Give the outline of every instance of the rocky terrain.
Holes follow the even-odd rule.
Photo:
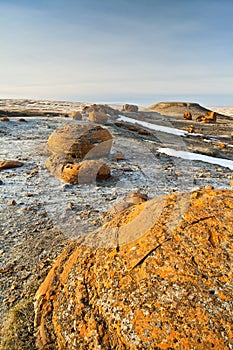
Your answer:
[[[231,230],[232,211],[233,129],[233,113],[216,109],[216,121],[204,123],[196,120],[196,116],[209,112],[197,104],[181,107],[182,103],[158,110],[127,105],[122,106],[88,105],[84,103],[20,100],[0,100],[0,136],[1,140],[0,173],[0,190],[1,194],[0,213],[0,271],[1,291],[0,295],[1,349],[98,349],[157,349],[210,348],[229,349],[233,347],[229,296],[232,288],[232,271],[230,266]],[[93,155],[92,146],[79,156],[68,153],[64,161],[64,148],[48,167],[51,151],[47,143],[50,135],[58,130],[67,130],[69,124],[72,130],[79,130],[86,125],[91,125],[93,130],[99,124],[111,134],[112,144],[107,154],[100,154],[109,171],[104,181],[96,176],[89,176],[90,182],[71,182],[71,169],[78,173],[82,162],[99,162]],[[135,226],[126,225],[122,240],[118,232],[124,220],[127,224],[142,207],[151,214],[141,221],[142,229],[135,232]],[[149,284],[157,279],[161,286],[160,304],[151,308],[156,292]],[[74,308],[81,311],[76,320],[72,318],[73,326],[65,317],[61,305],[63,301],[71,314]],[[184,212],[180,213],[175,204],[176,193],[188,193],[184,198]],[[58,276],[56,294],[50,282],[54,272],[53,263],[63,277]],[[199,338],[193,330],[197,321],[195,315],[203,315],[203,324],[198,323],[198,329],[204,328]],[[66,303],[73,298],[73,290],[69,283],[80,291],[72,307]],[[138,204],[152,198],[160,198],[156,208],[152,205]],[[172,314],[177,312],[178,298],[183,315],[179,320]],[[182,280],[181,275],[189,267],[190,281]],[[154,325],[160,309],[163,316],[160,326]],[[173,253],[179,242],[181,257],[177,260]],[[193,120],[184,120],[183,114],[191,110]],[[72,278],[77,265],[81,282]],[[91,142],[98,150],[103,140],[98,142],[92,137]],[[147,265],[147,255],[152,249],[151,266]],[[158,256],[152,252],[167,239],[165,246],[158,249]],[[221,258],[222,271],[217,271],[216,261]],[[156,236],[152,227],[160,227],[161,235]],[[67,149],[78,144],[76,135]],[[133,266],[123,268],[123,263],[131,260]],[[208,259],[211,269],[204,268],[204,259]],[[190,219],[190,206],[196,210],[194,217]],[[106,273],[110,278],[109,285],[105,283],[103,277]],[[68,134],[57,143],[64,146]],[[132,302],[124,306],[123,295]],[[209,310],[214,299],[216,312]],[[167,225],[171,226],[166,238],[162,232],[167,231]],[[203,243],[199,232],[205,232]],[[157,276],[151,273],[156,265]],[[182,334],[179,324],[186,327]],[[35,293],[38,299],[34,311]],[[141,248],[136,250],[135,239]],[[187,305],[191,305],[185,319]],[[200,245],[202,254],[195,250]],[[74,265],[79,253],[79,264]],[[131,309],[132,318],[126,317]],[[173,192],[172,197],[162,197]],[[173,214],[171,220],[165,213]],[[63,169],[56,177],[57,169]],[[86,137],[83,142],[86,148],[87,141]],[[113,292],[117,298],[110,298]],[[105,298],[109,294],[109,304]],[[218,236],[221,228],[222,238]],[[200,279],[201,274],[208,277]],[[196,289],[199,294],[194,298]],[[54,314],[48,311],[50,307]]]

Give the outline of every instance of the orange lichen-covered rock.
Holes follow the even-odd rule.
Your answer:
[[[37,329],[37,345],[39,349],[61,349],[65,350],[84,349],[128,349],[132,350],[143,349],[197,349],[201,350],[216,349],[231,349],[233,345],[233,306],[232,295],[233,273],[233,191],[209,190],[190,193],[175,194],[155,199],[127,208],[97,231],[86,236],[79,242],[73,242],[57,260],[36,295],[35,310],[35,325]]]
[[[98,125],[86,124],[66,124],[61,127],[53,132],[49,137],[47,143],[47,147],[50,152],[57,154],[61,154],[65,153],[75,158],[82,159],[88,155],[91,150],[91,157],[100,158],[109,154],[112,144],[112,136],[108,130]]]

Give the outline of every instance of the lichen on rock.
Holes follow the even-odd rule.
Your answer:
[[[39,349],[131,349],[230,349],[233,345],[232,287],[233,279],[233,230],[232,226],[233,212],[233,191],[204,190],[183,194],[173,194],[162,198],[158,198],[127,208],[96,232],[89,234],[79,242],[72,243],[58,259],[36,294],[35,311],[35,325],[37,329],[37,344]]]

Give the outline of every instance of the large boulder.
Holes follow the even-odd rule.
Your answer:
[[[136,105],[128,104],[124,104],[122,108],[122,112],[138,112],[138,106]]]
[[[47,144],[47,149],[51,152],[57,154],[66,154],[80,160],[86,158],[90,159],[101,158],[108,155],[111,149],[112,143],[112,136],[108,130],[98,125],[84,124],[66,124],[61,127],[57,129],[49,136]]]
[[[98,231],[88,235],[82,241],[72,243],[68,248],[57,260],[36,295],[35,310],[35,325],[37,329],[37,345],[39,349],[86,349],[131,349],[229,349],[233,347],[233,334],[232,330],[233,318],[232,310],[233,258],[233,191],[222,191],[206,190],[183,194],[175,194],[156,199],[127,208]]]

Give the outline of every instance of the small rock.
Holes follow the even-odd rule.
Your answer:
[[[140,135],[150,135],[150,132],[148,130],[144,129],[139,129],[138,132]]]
[[[184,119],[187,120],[192,120],[192,116],[191,112],[187,112],[189,111],[185,112],[184,113]]]
[[[219,148],[226,148],[226,144],[222,142],[219,142],[218,145]]]
[[[214,188],[214,186],[210,185],[206,185],[205,188],[207,190],[213,190]]]
[[[23,166],[23,163],[19,161],[13,160],[2,160],[4,161],[0,161],[0,171],[6,169],[16,168],[19,167]]]
[[[32,197],[34,195],[31,193],[27,193],[26,192],[25,197]]]
[[[119,213],[133,205],[133,203],[125,202],[121,202],[117,204],[112,207],[107,214],[111,216],[114,215],[118,214]]]
[[[110,168],[102,161],[94,160],[85,160],[85,161],[75,164],[69,164],[69,163],[64,166],[61,172],[61,179],[66,182],[73,184],[88,184],[93,183],[97,181],[102,181],[107,179],[111,176],[110,172]]]
[[[125,160],[125,157],[123,153],[121,152],[117,152],[112,155],[112,159],[116,161]]]
[[[73,209],[74,207],[74,205],[71,201],[70,203],[69,201],[68,206],[69,209]]]
[[[12,206],[16,205],[16,201],[14,200],[9,200],[7,203],[8,206]]]
[[[125,201],[130,203],[137,204],[144,202],[148,200],[148,196],[147,195],[140,192],[132,192],[134,193],[129,193],[127,196],[126,194]]]
[[[19,122],[24,122],[24,123],[28,121],[23,118],[20,118],[16,121]]]
[[[7,117],[2,117],[0,120],[3,122],[9,122],[11,120]]]

